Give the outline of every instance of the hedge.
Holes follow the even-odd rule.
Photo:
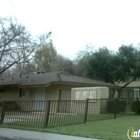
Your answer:
[[[124,112],[123,113],[126,111],[126,107],[127,103],[125,100],[117,100],[117,102],[114,100],[111,100],[107,101],[107,111],[110,113],[115,113],[115,101],[117,106],[116,107],[116,113]]]
[[[132,112],[133,110],[136,114],[140,115],[140,101],[133,101],[132,104]]]

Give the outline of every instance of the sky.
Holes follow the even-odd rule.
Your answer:
[[[0,0],[0,17],[11,16],[17,18],[17,22],[22,24],[26,26],[31,33],[35,36],[47,32],[51,31],[52,33],[51,38],[58,53],[63,55],[72,59],[75,58],[78,52],[84,50],[86,45],[93,46],[94,50],[104,46],[111,50],[117,51],[121,44],[128,44],[132,43],[136,46],[140,41],[140,7],[139,9],[140,1],[138,0]]]

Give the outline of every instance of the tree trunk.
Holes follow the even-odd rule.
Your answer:
[[[121,88],[117,90],[118,92],[118,97],[116,98],[122,98],[122,88]]]

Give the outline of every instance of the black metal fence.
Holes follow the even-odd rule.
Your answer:
[[[119,116],[123,116],[135,114],[132,110],[132,100],[131,102],[126,99],[121,99],[121,101],[116,99],[96,99],[94,100],[88,99],[86,100],[67,100],[57,101],[53,100],[43,101],[4,101],[0,102],[0,109],[1,107],[0,116],[0,124],[18,125],[27,126],[39,127],[42,128],[60,126],[65,125],[78,124],[85,123],[91,121],[103,120],[107,119],[111,119],[115,118]]]

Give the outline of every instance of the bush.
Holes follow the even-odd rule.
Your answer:
[[[20,106],[14,101],[6,101],[6,102],[5,106],[4,111],[15,111],[20,110]],[[2,108],[3,104],[2,100],[1,102],[0,100],[0,108]]]
[[[108,101],[107,102],[107,107],[106,105],[107,109],[107,112],[110,113],[114,113],[115,111],[115,101],[114,100],[110,100]]]
[[[126,108],[127,102],[124,100],[117,100],[117,102],[116,106],[117,104],[116,109],[116,113],[118,113],[123,112],[123,114],[126,110]],[[107,111],[110,113],[115,113],[115,100],[111,100],[107,101]]]
[[[136,114],[140,115],[140,101],[133,101],[132,104],[132,112],[133,110]]]
[[[125,100],[118,100],[117,103],[118,114],[119,112],[123,112],[123,114],[126,110],[127,101]]]
[[[19,105],[16,105],[18,104],[14,101],[8,101],[6,102],[5,111],[15,111],[19,110]]]

